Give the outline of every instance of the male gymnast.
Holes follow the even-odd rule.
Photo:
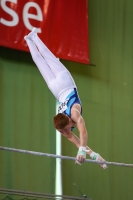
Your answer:
[[[26,36],[24,38],[29,48],[32,58],[39,70],[47,84],[49,88],[53,94],[59,102],[58,114],[53,118],[53,123],[55,128],[64,136],[78,148],[78,152],[76,158],[76,163],[80,164],[84,162],[86,158],[86,153],[94,160],[102,161],[103,162],[105,161],[101,156],[90,149],[87,145],[88,135],[84,120],[82,116],[82,107],[80,99],[78,93],[76,85],[71,75],[64,65],[59,61],[38,37],[36,28],[32,28],[34,29]],[[79,138],[71,131],[77,126],[79,133]],[[108,167],[104,164],[100,164],[102,168],[106,169]]]

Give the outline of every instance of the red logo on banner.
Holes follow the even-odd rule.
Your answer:
[[[28,0],[1,0],[0,17],[0,28],[1,32],[0,37],[0,45],[25,51],[29,51],[23,38],[31,31],[33,27],[37,28],[39,36],[48,47],[57,57],[78,62],[89,64],[88,41],[88,23],[87,4],[87,0],[69,0],[65,1],[59,0],[45,0],[41,1],[33,0],[32,1]]]

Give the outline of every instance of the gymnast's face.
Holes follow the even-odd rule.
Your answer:
[[[62,135],[67,136],[71,133],[71,123],[67,125],[62,129],[57,129]]]

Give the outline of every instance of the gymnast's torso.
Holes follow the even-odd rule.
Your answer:
[[[59,102],[58,113],[62,113],[66,115],[70,118],[71,118],[71,110],[74,104],[79,104],[81,107],[80,115],[81,114],[82,116],[82,105],[80,99],[76,88],[72,89],[71,88],[70,92],[68,91],[69,94],[67,95],[62,95],[62,96],[59,100]],[[76,127],[75,126],[70,129],[72,130]]]

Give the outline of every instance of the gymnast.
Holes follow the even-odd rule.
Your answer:
[[[40,39],[37,34],[37,29],[33,27],[33,30],[27,35],[24,38],[29,48],[32,58],[39,70],[47,84],[49,88],[53,94],[59,102],[58,113],[57,115],[53,117],[53,123],[55,128],[64,136],[78,148],[76,159],[76,163],[80,164],[84,162],[86,158],[86,153],[94,160],[105,161],[101,156],[90,149],[87,145],[88,135],[84,120],[82,116],[82,107],[80,99],[78,93],[76,85],[71,75],[64,65],[59,61],[45,45]],[[79,132],[79,138],[72,132],[75,127],[77,127]],[[107,168],[106,164],[100,164],[102,168],[106,169]]]

